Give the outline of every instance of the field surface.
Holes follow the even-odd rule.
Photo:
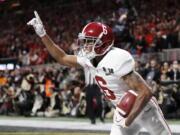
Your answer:
[[[107,119],[106,118],[105,123],[101,123],[98,119],[96,125],[91,125],[89,119],[85,118],[81,118],[63,117],[48,118],[40,117],[20,117],[14,116],[8,117],[4,116],[0,116],[0,135],[109,135],[110,130],[112,123],[112,119]],[[173,132],[173,135],[180,135],[180,120],[168,120],[169,125]],[[139,135],[149,135],[146,131],[146,130],[143,129]]]

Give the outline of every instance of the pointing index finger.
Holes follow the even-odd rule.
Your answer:
[[[36,10],[35,12],[34,10],[35,17],[42,25],[42,22]]]

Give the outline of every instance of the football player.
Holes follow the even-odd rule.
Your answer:
[[[63,65],[73,67],[82,67],[85,71],[88,70],[93,74],[96,81],[98,85],[101,89],[106,97],[108,99],[116,106],[119,102],[123,94],[129,90],[134,90],[138,94],[133,106],[128,116],[126,117],[121,116],[116,108],[114,115],[114,120],[111,131],[110,135],[133,135],[138,134],[141,128],[145,128],[152,135],[170,135],[171,132],[155,99],[152,95],[153,95],[151,88],[147,86],[146,82],[142,78],[138,73],[134,71],[134,60],[130,53],[124,50],[117,48],[113,47],[114,41],[114,36],[110,27],[105,24],[98,22],[93,22],[86,25],[78,36],[79,43],[81,46],[79,50],[76,55],[69,55],[67,54],[55,44],[47,34],[40,18],[36,11],[34,11],[35,17],[26,24],[32,25],[37,35],[39,36],[51,55],[57,60],[57,62]]]

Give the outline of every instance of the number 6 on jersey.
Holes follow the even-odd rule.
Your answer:
[[[100,83],[104,84],[102,85],[107,85],[107,83],[103,78],[99,76],[95,76],[95,78],[99,87],[102,89],[104,94],[108,99],[115,100],[116,98],[113,91],[109,90],[108,88],[101,85]]]

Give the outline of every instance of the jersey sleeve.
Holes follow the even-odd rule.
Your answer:
[[[86,58],[78,56],[77,57],[77,61],[83,68],[87,67],[85,66],[86,64]]]
[[[134,66],[135,64],[134,59],[129,53],[125,53],[124,55],[123,53],[122,61],[121,59],[117,68],[116,75],[119,75],[117,76],[121,77],[128,74],[129,73],[134,70]]]

